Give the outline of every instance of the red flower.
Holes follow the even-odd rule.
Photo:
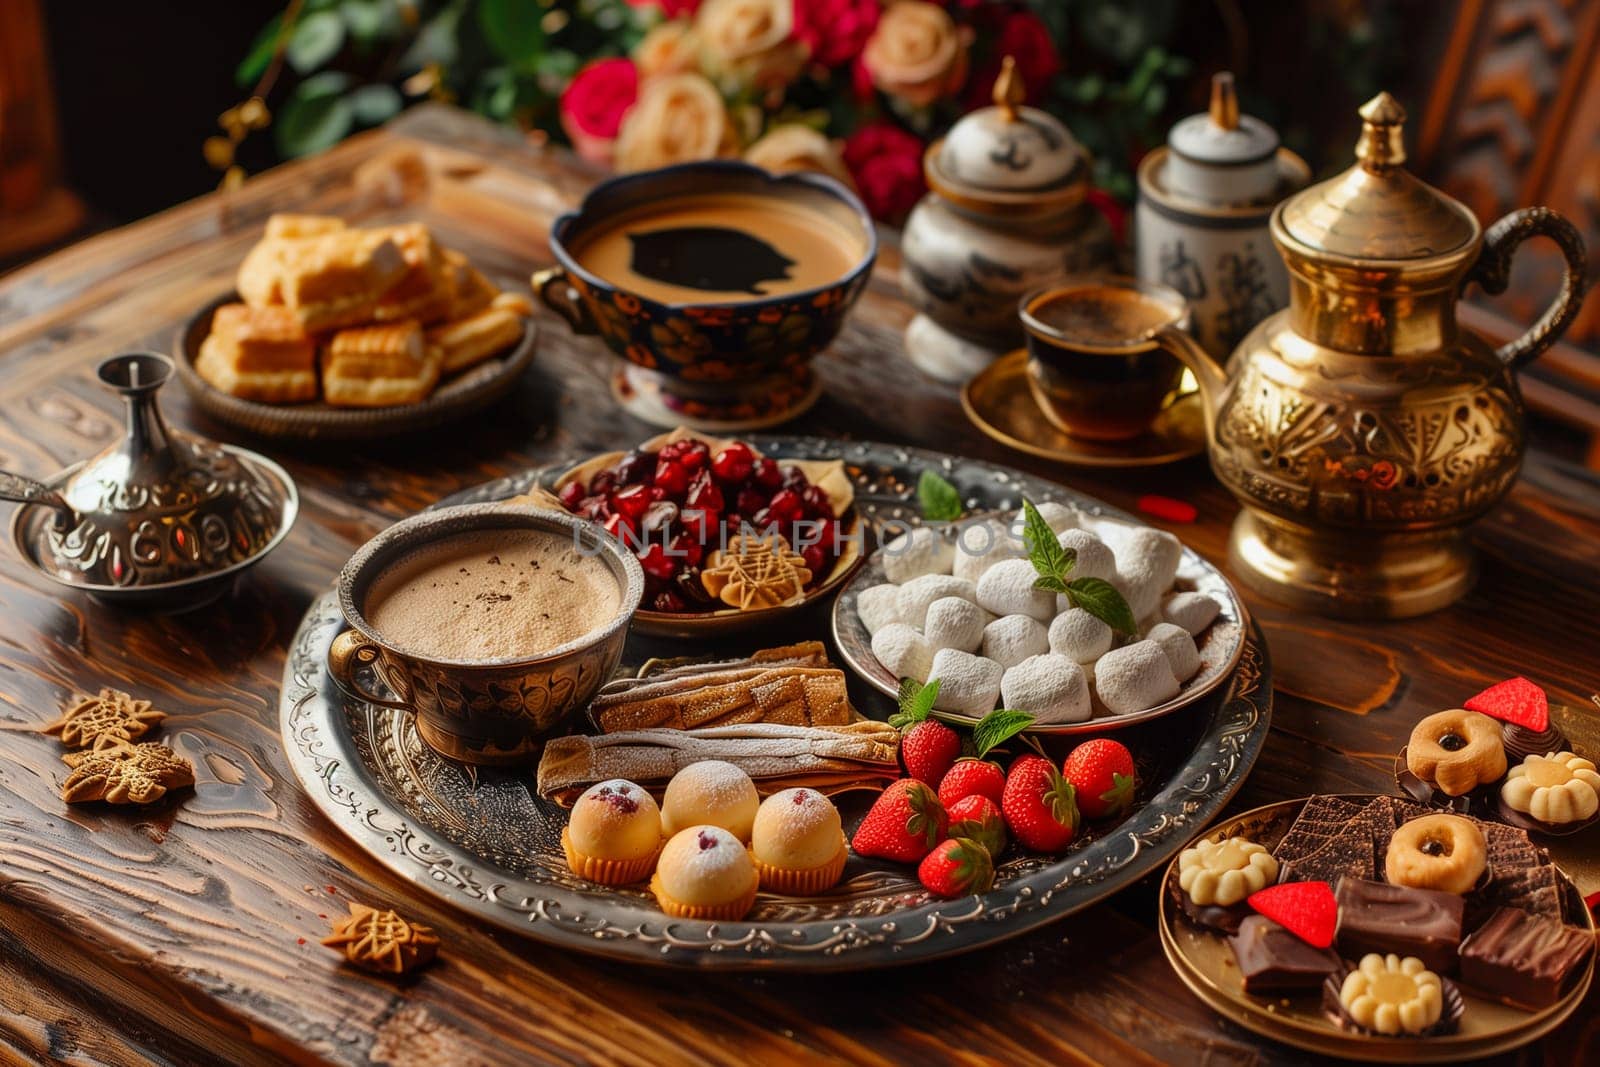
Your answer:
[[[681,15],[686,16],[691,16],[695,14],[702,0],[627,0],[630,6],[641,8],[655,7],[660,9],[667,18],[675,18]]]
[[[881,9],[878,0],[793,0],[793,37],[809,46],[812,61],[830,68],[841,66],[858,56],[877,25]]]
[[[864,203],[874,218],[897,223],[910,211],[924,192],[922,164],[923,144],[917,137],[890,123],[880,121],[862,127],[846,140],[842,154]]]
[[[1127,209],[1110,194],[1102,189],[1091,186],[1085,194],[1086,201],[1104,216],[1110,225],[1114,240],[1120,244],[1124,238],[1127,220]]]
[[[579,70],[562,94],[559,103],[561,124],[581,156],[596,162],[609,163],[614,142],[624,114],[636,100],[639,80],[637,70],[630,59],[617,57],[598,60]]]
[[[1003,56],[1012,56],[1029,102],[1037,102],[1044,97],[1052,80],[1062,72],[1062,61],[1045,23],[1031,11],[1022,10],[1009,13],[1001,24],[992,46],[991,59],[968,86],[966,103],[969,109],[984,106],[991,102],[990,96]]]

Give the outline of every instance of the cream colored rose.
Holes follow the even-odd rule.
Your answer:
[[[792,0],[708,0],[699,8],[694,25],[705,70],[711,77],[736,85],[770,89],[784,87],[799,74],[807,55],[807,47],[793,39]]]
[[[774,127],[744,151],[744,160],[776,174],[800,171],[813,171],[827,174],[849,185],[851,178],[838,149],[825,135],[810,127],[798,124],[787,124]]]
[[[699,42],[691,22],[686,19],[675,19],[660,23],[650,30],[634,49],[631,57],[642,79],[697,70]]]
[[[918,108],[929,105],[959,89],[965,79],[969,63],[970,32],[958,28],[942,6],[922,0],[900,0],[885,10],[861,57],[877,88]]]
[[[731,154],[737,143],[722,97],[707,79],[697,74],[684,73],[664,76],[646,83],[640,97],[623,118],[616,145],[616,167],[623,172],[651,169],[676,163],[707,159]]]

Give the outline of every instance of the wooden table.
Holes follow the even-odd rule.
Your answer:
[[[819,978],[733,977],[641,970],[581,957],[473,924],[411,891],[354,848],[312,808],[288,772],[277,734],[277,694],[286,643],[311,599],[326,588],[350,551],[385,525],[452,491],[531,465],[632,443],[652,430],[618,412],[606,387],[612,358],[548,319],[536,364],[512,397],[484,417],[414,440],[364,447],[268,447],[300,483],[302,515],[288,542],[224,603],[176,618],[121,614],[46,586],[7,549],[0,557],[0,968],[0,1039],[17,1055],[74,1063],[318,1060],[343,1063],[490,1062],[592,1059],[633,1063],[934,1062],[1301,1062],[1302,1056],[1214,1018],[1170,973],[1153,932],[1154,884],[1002,946],[919,968]],[[91,378],[98,359],[134,347],[168,348],[175,323],[222,290],[269,212],[288,209],[427,221],[443,240],[509,278],[549,263],[546,227],[596,176],[563,154],[539,152],[463,113],[428,107],[332,150],[60,253],[0,283],[0,467],[45,475],[100,448],[118,432],[118,401]],[[1478,530],[1485,574],[1476,591],[1454,608],[1426,619],[1388,625],[1327,623],[1251,599],[1268,635],[1278,691],[1274,731],[1237,807],[1322,791],[1388,791],[1390,762],[1416,718],[1516,672],[1543,681],[1554,699],[1579,704],[1600,688],[1600,496],[1592,477],[1531,456],[1519,488]],[[793,430],[919,444],[1015,464],[1128,508],[1145,491],[1184,497],[1199,506],[1201,521],[1176,532],[1218,562],[1235,505],[1199,461],[1141,473],[1080,473],[1003,451],[964,421],[953,389],[921,378],[902,361],[898,252],[890,244],[844,336],[818,364],[828,393]],[[146,812],[63,805],[58,743],[37,733],[69,692],[109,683],[149,698],[171,713],[164,735],[197,762],[195,792]],[[316,942],[347,899],[392,903],[443,933],[444,958],[414,980],[399,984],[348,970]],[[1594,1061],[1600,1054],[1600,994],[1524,1060]],[[174,387],[164,400],[169,419],[219,436]]]

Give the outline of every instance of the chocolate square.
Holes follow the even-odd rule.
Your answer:
[[[1259,914],[1251,914],[1243,920],[1237,932],[1228,941],[1243,977],[1245,992],[1253,994],[1309,992],[1316,990],[1327,976],[1341,965],[1340,957],[1330,949],[1318,949],[1308,944],[1279,924]]]
[[[1384,803],[1373,802],[1349,815],[1335,834],[1314,850],[1286,861],[1281,857],[1279,882],[1306,881],[1325,881],[1333,884],[1343,877],[1373,880],[1378,869],[1375,844],[1380,835],[1392,834],[1394,826],[1392,810]]]
[[[1350,818],[1360,811],[1360,806],[1341,798],[1324,795],[1316,795],[1309,798],[1302,807],[1294,822],[1273,851],[1281,865],[1310,854],[1344,830]]]
[[[1337,884],[1338,921],[1335,942],[1342,956],[1357,961],[1366,953],[1394,954],[1418,957],[1429,969],[1442,974],[1455,969],[1462,930],[1463,898],[1451,894],[1347,877]]]
[[[1488,996],[1531,1011],[1548,1007],[1560,1000],[1568,979],[1587,959],[1595,944],[1588,931],[1538,917],[1514,908],[1501,908],[1460,946],[1461,981]]]

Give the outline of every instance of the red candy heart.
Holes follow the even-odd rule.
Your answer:
[[[1549,726],[1549,714],[1547,697],[1543,689],[1523,677],[1516,677],[1487,688],[1464,703],[1466,709],[1482,713],[1503,721],[1522,726],[1534,732],[1544,732]]]
[[[1329,947],[1333,943],[1337,922],[1337,903],[1331,886],[1323,880],[1280,884],[1263,889],[1248,896],[1248,903],[1255,911],[1281,925],[1310,945],[1320,949]]]

